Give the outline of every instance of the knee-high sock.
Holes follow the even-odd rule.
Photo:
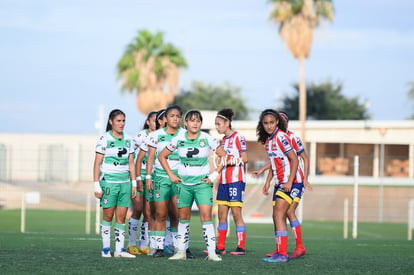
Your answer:
[[[276,239],[278,254],[283,254],[281,255],[287,256],[287,246],[288,232],[286,231],[277,231],[276,234]]]
[[[140,234],[140,238],[138,244],[140,249],[144,249],[144,248],[148,247],[149,243],[148,225],[148,223],[147,221],[143,221],[141,225]]]
[[[303,249],[304,249],[302,242],[301,231],[301,229],[300,222],[297,220],[293,221],[290,224],[292,231],[294,237],[296,242],[296,248]]]
[[[190,221],[188,220],[180,220],[179,222],[177,236],[177,247],[176,247],[178,251],[184,251],[188,248],[189,236],[188,234],[189,232]]]
[[[165,241],[166,231],[154,231],[154,235],[156,244],[155,245],[156,249],[161,249],[163,250],[165,245]]]
[[[112,222],[108,222],[103,220],[101,222],[101,233],[103,248],[110,248],[110,242],[111,230]]]
[[[136,246],[136,242],[138,229],[140,220],[136,219],[135,219],[131,217],[129,220],[129,230],[128,235],[129,233],[128,240],[128,246]]]
[[[207,221],[209,222],[203,222],[202,224],[203,234],[207,249],[209,255],[211,254],[215,254],[216,242],[216,238],[214,230],[213,222],[211,221]]]
[[[236,232],[237,242],[237,246],[243,249],[245,249],[245,242],[246,226],[236,226]]]
[[[114,227],[115,237],[115,251],[117,252],[121,252],[124,247],[125,237],[125,228],[126,228],[125,224],[121,224],[115,223]]]
[[[217,248],[220,249],[224,249],[225,247],[226,238],[228,229],[228,223],[226,222],[224,223],[219,223],[217,229],[218,233],[217,242]]]

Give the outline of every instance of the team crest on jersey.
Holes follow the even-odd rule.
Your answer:
[[[128,139],[126,142],[126,147],[130,147],[130,143]]]
[[[206,144],[204,140],[205,139],[201,139],[199,143],[200,148],[201,147],[204,147]]]

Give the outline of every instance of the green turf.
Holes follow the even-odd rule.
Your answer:
[[[201,236],[200,222],[197,216],[192,217],[191,226],[190,248],[197,258],[192,260],[170,262],[167,257],[154,259],[142,254],[135,259],[113,258],[100,258],[101,241],[99,236],[94,234],[84,235],[85,214],[78,211],[60,211],[28,210],[27,215],[27,233],[19,233],[20,225],[19,211],[11,210],[0,210],[0,274],[55,274],[59,273],[74,274],[110,274],[114,273],[159,274],[324,274],[414,274],[414,242],[407,240],[406,224],[359,223],[359,239],[343,240],[342,224],[337,222],[316,222],[306,221],[302,223],[303,241],[308,253],[305,257],[285,263],[266,263],[261,260],[265,254],[275,249],[272,224],[247,224],[246,256],[223,255],[223,262],[209,262],[204,260],[203,250],[205,246]],[[226,245],[228,250],[235,248],[234,226],[232,233],[229,237]],[[294,247],[294,242],[290,234],[288,248],[290,252]]]

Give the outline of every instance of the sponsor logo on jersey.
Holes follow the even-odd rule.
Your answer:
[[[113,141],[109,143],[108,147],[112,148],[115,147],[115,141],[114,143]]]

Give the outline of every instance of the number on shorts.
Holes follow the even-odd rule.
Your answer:
[[[235,187],[231,188],[229,188],[229,196],[232,197],[236,197],[237,195],[237,188]]]

